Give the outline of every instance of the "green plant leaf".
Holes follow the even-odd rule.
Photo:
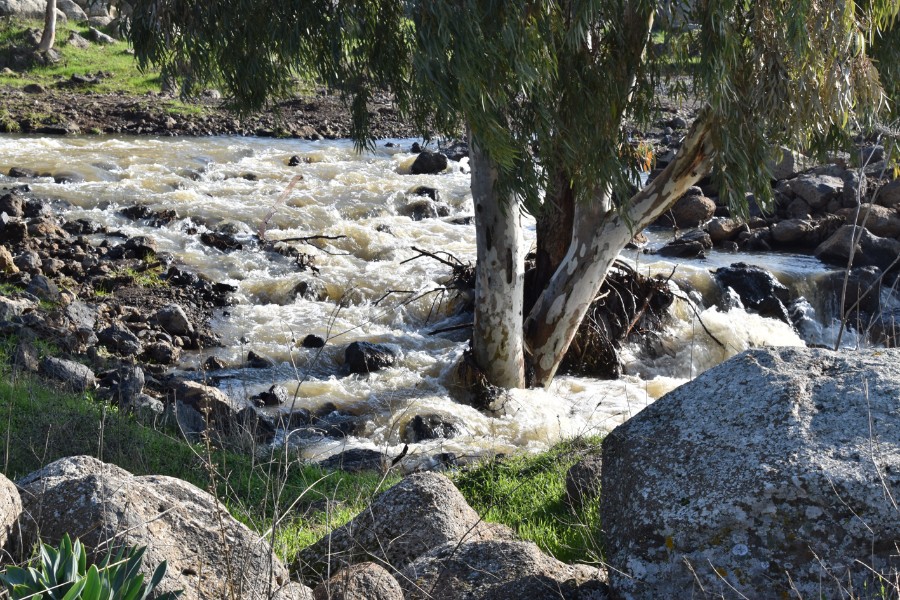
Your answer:
[[[62,598],[61,600],[74,600],[78,598],[82,600],[87,600],[86,596],[81,596],[82,591],[85,587],[87,583],[87,579],[81,579],[74,583],[66,594]]]
[[[81,600],[101,600],[102,596],[103,588],[101,584],[99,572],[96,565],[91,565],[87,572],[85,579],[85,584]]]

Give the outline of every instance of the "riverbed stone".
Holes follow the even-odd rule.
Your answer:
[[[143,345],[137,336],[124,326],[118,323],[114,323],[98,331],[98,338],[100,343],[110,351],[125,356],[133,356],[141,354],[143,350]]]
[[[237,413],[245,406],[217,388],[188,380],[183,380],[175,384],[173,391],[174,399],[195,411],[202,416],[204,420],[208,419],[210,423],[216,425],[218,429],[227,431],[235,420]]]
[[[326,572],[335,573],[346,565],[375,560],[394,569],[401,569],[430,550],[446,543],[456,543],[463,539],[481,539],[495,535],[498,529],[483,523],[449,479],[437,473],[417,473],[409,476],[377,497],[368,508],[347,524],[334,530],[312,545],[301,551],[291,568],[305,582],[318,582]]]
[[[0,199],[0,213],[6,213],[9,217],[16,218],[22,218],[24,215],[24,201],[21,195],[13,193],[5,193]]]
[[[12,298],[0,295],[0,321],[8,321],[25,313],[36,308],[36,302],[25,298]]]
[[[900,206],[900,179],[895,179],[895,180],[888,182],[879,189],[874,197],[875,201],[880,205],[889,208],[895,208]]]
[[[844,225],[831,236],[820,244],[814,251],[815,256],[821,260],[841,266],[847,266],[855,234],[860,236],[855,246],[853,266],[876,266],[883,270],[893,267],[896,260],[900,253],[900,241],[889,238],[884,238],[874,235],[864,228],[859,228],[853,225]]]
[[[836,176],[815,174],[810,173],[802,175],[788,182],[789,189],[797,196],[805,201],[813,211],[823,211],[831,200],[840,197],[843,191],[844,183],[842,179]]]
[[[57,285],[50,279],[43,275],[34,275],[28,285],[26,291],[42,300],[53,303],[59,302],[61,298],[61,294]]]
[[[353,448],[338,453],[316,464],[325,470],[334,471],[341,471],[354,473],[368,471],[382,472],[389,463],[388,457],[384,453],[374,450],[363,448]]]
[[[686,194],[675,203],[671,209],[671,215],[675,225],[681,228],[695,227],[704,224],[712,218],[716,210],[715,202],[705,196],[696,194]]]
[[[878,574],[888,579],[900,569],[900,559],[894,549],[900,541],[900,521],[893,498],[900,496],[900,420],[897,416],[900,387],[900,350],[833,351],[807,348],[775,348],[748,350],[669,393],[614,430],[604,439],[601,515],[611,589],[615,598],[642,599],[696,597],[701,589],[707,597],[768,597],[839,598],[847,592],[878,589]]]
[[[64,386],[78,392],[83,392],[96,388],[96,379],[92,370],[85,365],[68,360],[52,357],[46,357],[41,361],[40,368],[41,372],[46,376],[52,379],[62,382]]]
[[[790,324],[790,320],[786,306],[790,303],[789,290],[770,273],[759,267],[742,263],[735,263],[728,267],[724,267],[715,271],[715,279],[723,292],[732,289],[737,293],[744,307],[748,308],[764,316],[776,318]]]
[[[717,217],[710,220],[707,224],[707,230],[713,243],[717,244],[734,239],[741,231],[746,230],[746,226],[742,221],[735,219],[723,217]]]
[[[80,539],[92,553],[104,554],[104,544],[146,546],[142,569],[146,577],[163,559],[168,562],[167,572],[157,591],[163,593],[183,589],[182,600],[195,600],[232,597],[250,600],[268,600],[270,587],[274,590],[288,583],[288,572],[265,540],[232,517],[221,503],[208,493],[182,480],[158,475],[136,476],[118,467],[87,456],[77,456],[58,460],[19,481],[27,519],[23,519],[25,547],[29,548],[39,531],[43,543],[57,544],[65,532]],[[233,595],[227,591],[233,585]]]
[[[566,497],[570,505],[579,507],[599,498],[602,472],[602,455],[597,452],[586,455],[574,465],[568,469],[565,480],[566,492]]]
[[[33,250],[25,250],[15,257],[14,263],[20,270],[35,274],[41,272],[42,265],[42,261],[38,253]]]
[[[420,152],[410,168],[410,172],[415,175],[420,174],[435,174],[443,172],[447,168],[448,162],[447,157],[439,153],[424,150]]]
[[[173,335],[180,336],[193,336],[195,333],[195,329],[181,306],[173,303],[166,306],[157,311],[154,317],[156,323],[167,332]]]
[[[876,204],[864,203],[857,208],[846,208],[836,213],[845,217],[848,223],[852,224],[855,218],[856,224],[863,226],[874,235],[882,237],[893,238],[900,236],[900,216],[895,208],[888,208]]]
[[[434,439],[447,439],[455,437],[461,433],[461,425],[457,419],[437,414],[416,415],[405,424],[403,428],[402,440],[406,443],[414,443]]]
[[[377,344],[366,342],[359,341],[350,343],[345,351],[345,362],[351,373],[361,373],[363,374],[380,370],[392,366],[396,360],[396,352],[391,348],[382,344]]]
[[[273,385],[266,391],[262,392],[253,398],[255,403],[259,406],[278,406],[286,403],[290,397],[288,390],[284,387],[279,385]]]

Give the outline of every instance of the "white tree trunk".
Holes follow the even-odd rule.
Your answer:
[[[57,0],[47,0],[47,4],[45,14],[45,21],[44,28],[40,44],[38,50],[40,52],[46,52],[53,48],[55,42],[56,28],[56,14]]]
[[[640,231],[671,207],[687,189],[708,173],[710,166],[711,141],[708,114],[705,110],[699,115],[674,161],[651,183],[632,198],[621,213],[611,211],[609,191],[605,189],[595,203],[576,205],[572,243],[564,259],[530,313],[525,325],[526,339],[533,363],[536,385],[547,386],[555,374],[582,320],[604,281],[610,267],[636,231]]]
[[[518,203],[512,198],[499,198],[496,191],[497,167],[479,148],[476,140],[470,135],[471,186],[475,208],[475,221],[477,250],[473,347],[475,360],[491,384],[505,388],[524,387],[524,350],[522,329],[524,288],[524,248]]]

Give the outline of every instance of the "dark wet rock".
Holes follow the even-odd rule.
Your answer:
[[[469,157],[469,147],[467,143],[463,141],[457,141],[448,146],[441,148],[441,153],[445,155],[450,160],[458,162],[464,158]]]
[[[158,325],[164,330],[172,335],[183,336],[195,336],[195,329],[188,318],[183,308],[177,304],[170,304],[157,311],[153,318]]]
[[[252,399],[257,406],[278,406],[287,403],[290,398],[290,396],[287,389],[279,385],[272,385],[269,389],[253,397]]]
[[[410,168],[411,173],[415,175],[420,174],[435,174],[443,172],[447,168],[448,162],[447,157],[439,153],[424,150],[420,152]]]
[[[711,249],[712,245],[711,237],[706,232],[697,230],[686,234],[670,242],[656,252],[657,254],[668,257],[679,258],[705,258],[707,250]]]
[[[252,350],[248,352],[246,365],[248,368],[261,369],[271,368],[275,366],[275,361]]]
[[[96,323],[97,317],[97,310],[91,306],[80,301],[74,301],[65,307],[64,313],[74,328],[79,329],[85,328],[88,329],[93,329]]]
[[[145,345],[143,350],[142,357],[153,363],[161,365],[172,365],[177,363],[181,355],[181,350],[177,347],[170,343],[165,341],[154,341]]]
[[[868,189],[868,179],[864,176],[861,177],[857,170],[848,169],[841,174],[841,178],[844,182],[844,186],[842,194],[842,203],[843,207],[853,207],[862,202],[866,197]]]
[[[26,289],[28,293],[32,294],[42,300],[53,303],[59,302],[61,297],[60,291],[58,287],[53,281],[42,275],[34,275]]]
[[[12,193],[8,193],[0,197],[0,213],[5,212],[9,217],[18,218],[24,217],[24,200],[20,195]]]
[[[289,158],[288,162],[288,166],[293,166],[291,167],[298,166],[304,163],[304,161],[301,157],[297,155],[294,155]]]
[[[3,225],[2,230],[3,237],[5,242],[13,244],[23,243],[28,237],[28,231],[27,224],[21,221],[10,221],[6,222],[0,221]],[[0,218],[4,218],[1,212],[0,214]]]
[[[309,278],[300,280],[293,289],[292,294],[299,297],[310,300],[323,300],[327,298],[327,289],[325,283],[318,279],[314,278]]]
[[[142,368],[138,366],[126,366],[119,368],[117,375],[118,379],[116,387],[117,397],[120,404],[127,404],[131,403],[143,393],[146,380],[144,372]]]
[[[388,570],[372,561],[360,564],[348,566],[329,579],[319,584],[313,592],[314,600],[404,600],[403,590]]]
[[[96,388],[96,379],[92,370],[85,365],[71,361],[52,357],[46,357],[41,361],[40,370],[46,377],[60,381],[67,387],[79,392],[90,390]]]
[[[227,366],[223,360],[216,356],[210,356],[204,361],[203,366],[204,370],[210,371],[214,371],[218,370],[225,369]]]
[[[813,211],[823,211],[832,199],[840,198],[843,192],[844,182],[838,177],[830,175],[804,174],[788,182],[789,189],[797,196],[806,202]]]
[[[224,233],[216,231],[210,232],[203,232],[200,237],[201,242],[210,247],[223,251],[236,250],[241,250],[244,246],[234,236]]]
[[[349,472],[376,471],[382,471],[385,465],[389,462],[387,456],[380,452],[373,450],[361,448],[357,448],[341,452],[317,463],[321,467],[328,470],[339,470]]]
[[[8,176],[12,178],[32,178],[37,177],[37,172],[31,169],[26,168],[22,167],[11,167],[8,172]]]
[[[831,314],[836,318],[840,318],[840,312],[841,294],[844,293],[844,311],[854,310],[850,319],[851,323],[858,321],[859,313],[867,315],[878,315],[881,311],[881,298],[882,272],[875,266],[850,268],[849,273],[845,270],[837,271],[826,274],[817,284],[829,301],[833,303]],[[846,293],[843,289],[846,281]]]
[[[415,196],[423,196],[427,197],[436,202],[440,202],[440,194],[439,190],[433,187],[427,186],[418,186],[411,189],[409,193]]]
[[[138,337],[125,327],[117,323],[114,323],[98,332],[98,336],[99,342],[111,352],[124,356],[133,356],[140,355],[143,350],[143,346]]]
[[[279,418],[280,426],[286,429],[291,430],[305,428],[312,423],[314,417],[308,409],[295,407],[290,413],[280,415]]]
[[[893,267],[895,261],[900,254],[900,241],[888,238],[882,238],[871,234],[868,230],[850,225],[845,225],[818,246],[813,254],[821,260],[841,266],[847,266],[855,234],[860,236],[856,244],[854,252],[853,266],[876,266],[883,270]]]
[[[301,346],[305,348],[309,348],[313,349],[317,348],[321,348],[325,346],[326,342],[323,338],[312,334],[308,334],[301,342]]]
[[[393,365],[396,361],[397,356],[395,351],[386,345],[366,342],[353,342],[345,349],[345,362],[351,373],[367,373],[377,371]]]
[[[587,455],[574,465],[567,472],[565,482],[567,499],[571,506],[581,506],[600,497],[602,466],[602,455],[597,453]]]
[[[402,216],[406,216],[415,221],[445,217],[451,215],[451,210],[449,206],[443,203],[434,201],[430,199],[422,198],[416,200],[412,200],[398,211]]]
[[[772,250],[772,234],[768,228],[760,228],[739,234],[737,241],[741,250],[753,252],[764,252]]]
[[[339,439],[356,434],[359,430],[363,420],[358,416],[337,410],[333,410],[329,412],[319,411],[316,416],[312,417],[308,426],[309,432],[319,436],[329,437]]]
[[[52,218],[53,212],[49,203],[39,198],[27,198],[23,208],[25,218],[36,219],[43,218],[47,219]]]
[[[770,273],[758,267],[741,263],[736,263],[728,267],[720,268],[715,273],[715,279],[723,292],[729,288],[733,289],[739,296],[744,307],[759,313],[763,316],[780,319],[786,323],[791,323],[786,306],[790,303],[789,290]]]
[[[37,372],[40,368],[39,353],[33,342],[24,336],[20,336],[17,342],[11,358],[11,365],[16,370],[22,370],[30,372]]]
[[[402,438],[405,443],[417,443],[422,441],[434,439],[451,438],[455,437],[461,433],[459,424],[456,419],[446,417],[436,414],[427,414],[423,415],[417,415],[408,421],[403,430]]]
[[[776,348],[749,350],[713,368],[654,402],[610,433],[604,440],[601,518],[611,588],[617,598],[689,598],[702,588],[709,597],[778,598],[841,598],[850,590],[877,589],[882,578],[897,572],[900,560],[891,550],[900,538],[896,505],[885,490],[900,490],[900,420],[896,419],[897,391],[900,386],[900,350],[833,351],[802,348]],[[878,447],[873,461],[873,439]]]

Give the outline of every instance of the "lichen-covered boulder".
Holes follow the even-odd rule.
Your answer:
[[[313,593],[314,600],[404,600],[403,590],[397,581],[387,569],[375,563],[368,562],[350,566],[342,570],[328,580],[321,583],[316,587]]]
[[[398,579],[404,588],[406,600],[423,600],[437,598],[444,600],[551,600],[592,598],[598,600],[605,599],[606,586],[600,570],[583,565],[569,565],[545,554],[533,543],[518,540],[485,540],[441,545],[419,558],[403,570]]]
[[[900,498],[900,350],[833,351],[799,348],[751,349],[714,368],[655,402],[608,435],[604,442],[601,512],[611,590],[614,598],[685,598],[705,594],[715,597],[773,598],[777,597],[836,598],[878,588],[878,576],[893,577],[900,568],[900,516],[895,499]]]
[[[22,510],[22,504],[19,493],[14,483],[9,480],[2,474],[0,474],[0,549],[7,549],[9,544],[14,538],[16,524],[18,523]],[[5,563],[4,557],[8,556],[6,552],[0,552],[0,564]]]
[[[158,590],[162,592],[184,589],[182,600],[233,598],[267,600],[277,590],[288,583],[288,572],[267,542],[231,516],[212,495],[182,480],[164,476],[135,476],[121,468],[87,456],[77,456],[58,460],[19,481],[24,511],[22,519],[24,549],[29,549],[36,540],[56,545],[65,533],[78,538],[92,551],[102,556],[112,546],[147,546],[142,567],[147,577],[162,560],[168,561],[167,573]]]
[[[376,498],[369,507],[349,523],[335,530],[301,552],[297,560],[291,567],[305,583],[316,583],[324,579],[325,573],[335,573],[346,565],[374,560],[398,570],[433,548],[449,542],[456,543],[463,539],[480,539],[497,535],[499,528],[481,522],[479,517],[448,478],[437,473],[428,472],[411,475]]]

